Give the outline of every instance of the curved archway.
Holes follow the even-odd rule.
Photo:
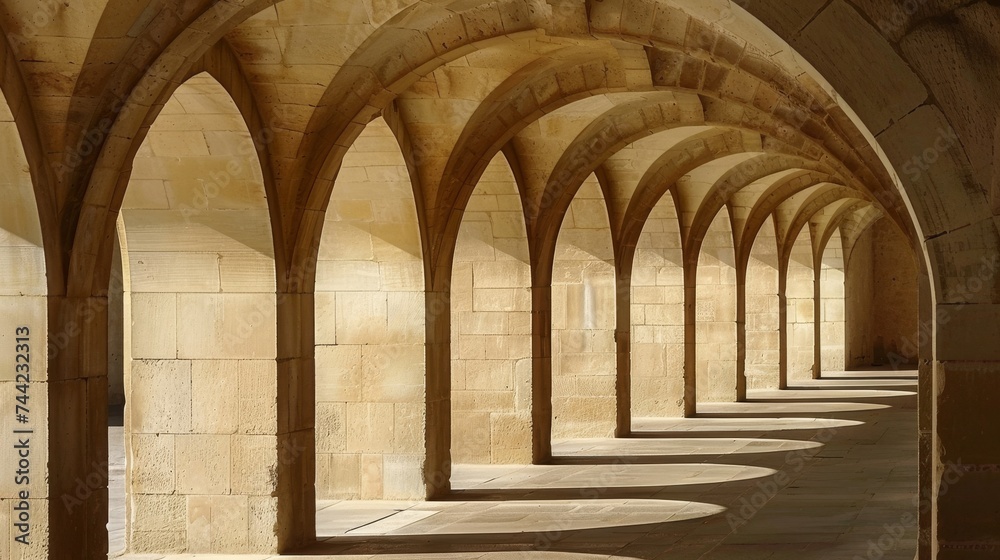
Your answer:
[[[582,186],[571,204],[559,233],[552,274],[552,439],[612,436],[616,428],[616,377],[617,349],[614,337],[616,326],[616,284],[613,249],[607,208],[601,187],[596,177],[592,175]]]
[[[127,550],[139,553],[148,551],[239,552],[278,548],[278,533],[265,520],[279,517],[275,471],[279,463],[276,286],[273,240],[262,172],[253,140],[240,113],[227,92],[212,78],[202,73],[179,87],[164,107],[136,156],[119,223],[128,279],[125,297],[130,315],[126,372],[126,432]],[[180,508],[189,511],[186,517],[162,515]]]
[[[801,129],[817,141],[807,140],[803,148],[820,159],[839,160],[838,167],[853,170],[880,195],[893,220],[909,214],[915,221],[908,243],[924,242],[919,268],[933,279],[929,306],[961,304],[959,319],[939,325],[938,349],[964,348],[964,338],[984,336],[974,325],[993,315],[985,305],[974,308],[965,304],[990,304],[996,297],[995,267],[969,256],[976,252],[995,253],[996,227],[979,185],[988,184],[990,165],[984,159],[977,126],[969,126],[967,114],[990,114],[986,111],[958,111],[937,105],[962,96],[948,91],[945,79],[926,87],[911,69],[928,63],[909,59],[923,41],[895,49],[896,32],[872,26],[881,20],[849,1],[811,5],[792,10],[773,0],[756,1],[750,8],[827,72],[858,106],[866,124],[887,146],[888,156],[824,81],[788,47],[731,3],[712,0],[696,3],[626,0],[619,2],[573,3],[564,21],[554,21],[546,10],[530,11],[523,2],[442,6],[423,3],[407,13],[409,26],[398,25],[384,34],[392,39],[380,50],[367,41],[338,85],[308,84],[317,98],[330,89],[319,104],[304,103],[302,120],[312,124],[311,109],[320,104],[319,116],[307,131],[321,149],[296,149],[302,129],[290,131],[291,140],[281,148],[279,174],[294,187],[282,190],[283,216],[306,233],[287,243],[310,260],[314,248],[312,235],[326,205],[324,190],[299,190],[298,160],[327,161],[328,151],[346,151],[368,120],[404,89],[416,84],[427,68],[458,59],[482,39],[538,30],[650,44],[649,57],[625,82],[629,87],[646,87],[646,78],[657,87],[677,87],[719,98],[705,104],[708,115],[735,113],[741,118],[775,120],[777,128]],[[155,114],[163,93],[179,82],[175,73],[209,43],[270,2],[256,2],[232,6],[206,7],[204,13],[183,13],[182,22],[167,28],[177,33],[160,33],[173,41],[155,66],[156,49],[132,49],[122,58],[123,78],[111,81],[108,98],[127,95],[136,77],[149,67],[158,87],[136,93],[107,145],[108,163],[90,178],[88,165],[81,168],[79,184],[64,184],[57,206],[67,210],[62,236],[78,243],[61,249],[49,258],[73,263],[68,279],[73,297],[90,298],[109,250],[109,225],[114,223],[116,179],[128,165],[130,139],[141,137],[146,113]],[[970,417],[953,403],[973,393],[992,368],[993,355],[980,349],[941,361],[952,373],[947,396],[937,404],[950,415]],[[908,158],[937,143],[933,135],[951,122],[961,124],[967,147],[946,148],[914,169]],[[955,449],[966,448],[960,425],[949,420],[941,424],[949,453],[939,446],[937,456],[955,458]],[[879,163],[897,162],[912,203],[905,208],[891,195],[894,179]],[[290,90],[303,84],[267,84],[267,95],[286,104]],[[89,116],[87,103],[66,104],[80,110],[80,118],[96,122],[109,113],[103,106]],[[865,52],[890,71],[859,75],[869,66],[856,53]],[[748,76],[767,76],[759,88],[747,87]],[[854,29],[863,30],[857,44],[842,42]],[[397,25],[404,19],[385,16],[373,20]],[[886,97],[893,82],[904,93]],[[828,53],[840,50],[846,61],[832,59]],[[731,30],[717,30],[714,21],[724,21]],[[977,277],[974,291],[966,283],[970,274]],[[84,196],[88,179],[95,196]],[[549,92],[538,90],[531,105]],[[982,108],[975,98],[962,105]],[[739,38],[751,36],[760,49]],[[926,449],[933,448],[928,427]],[[953,531],[947,538],[962,544]],[[944,501],[955,511],[950,495]],[[868,96],[885,103],[866,102]],[[77,210],[78,195],[85,203]],[[752,104],[758,111],[743,112]]]
[[[820,273],[821,315],[816,319],[821,322],[820,341],[821,360],[820,367],[822,372],[835,371],[842,371],[846,369],[845,293],[845,269],[842,239],[838,226],[823,251],[818,265],[822,267]]]
[[[736,390],[737,364],[736,300],[737,278],[735,263],[735,254],[729,209],[723,207],[712,221],[701,244],[697,262],[696,321],[693,326],[696,331],[696,393],[700,402],[734,402],[737,398]]]
[[[684,411],[684,264],[679,221],[673,198],[669,194],[662,197],[649,214],[636,244],[634,262],[631,271],[631,389],[632,416],[638,418],[682,416]]]
[[[745,372],[747,389],[777,389],[780,382],[780,342],[779,281],[779,256],[776,236],[772,218],[768,217],[753,242],[747,267],[745,284],[746,296],[746,361]]]
[[[452,314],[452,461],[456,463],[493,464],[531,464],[532,458],[531,269],[527,235],[518,187],[509,165],[500,153],[493,158],[483,174],[465,212],[457,243],[451,290]]]
[[[393,132],[384,120],[377,119],[368,124],[346,156],[327,210],[317,263],[315,296],[317,495],[320,500],[423,499],[426,493],[422,471],[425,458],[425,337],[424,264],[413,188],[407,166]]]

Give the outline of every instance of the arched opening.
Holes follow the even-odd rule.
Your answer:
[[[893,369],[913,369],[916,365],[922,339],[930,337],[930,326],[919,320],[916,262],[897,227],[887,219],[883,218],[865,226],[863,231],[844,236],[846,263],[844,278],[846,298],[845,303],[845,336],[847,369],[859,370],[871,367],[889,367]]]
[[[458,236],[451,285],[452,321],[452,461],[457,464],[530,464],[532,457],[531,271],[524,217],[515,179],[503,155],[498,153],[487,167],[469,201]]]
[[[812,379],[819,364],[815,364],[815,325],[813,252],[809,228],[802,228],[795,240],[785,240],[792,245],[788,250],[788,260],[786,272],[786,322],[785,327],[787,335],[787,381],[791,384],[797,381]]]
[[[753,243],[746,273],[746,374],[748,389],[777,389],[780,382],[780,341],[779,256],[776,235],[772,218],[768,217],[760,229]]]
[[[658,201],[645,223],[637,244],[631,278],[631,337],[632,345],[631,368],[632,414],[634,419],[682,416],[684,391],[684,282],[683,257],[679,221],[673,199],[668,193]]]
[[[820,275],[819,279],[821,299],[820,305],[821,315],[818,319],[821,323],[821,337],[820,341],[821,361],[821,372],[838,372],[846,369],[845,297],[844,253],[839,228],[831,236],[822,254]]]
[[[326,213],[317,266],[315,296],[316,373],[316,485],[321,518],[329,500],[409,500],[425,498],[422,470],[425,452],[425,328],[424,273],[420,236],[412,185],[397,140],[382,118],[370,122],[346,155]],[[318,532],[322,535],[325,527],[320,519]]]
[[[373,15],[377,10],[367,9],[355,13],[353,10],[345,17],[354,18],[355,16],[368,23],[367,18],[385,23],[389,29],[379,34],[372,43],[375,47],[394,47],[393,49],[371,48],[368,52],[363,52],[340,74],[338,64],[329,64],[325,59],[315,66],[325,66],[322,70],[310,69],[311,63],[301,64],[304,58],[287,56],[287,51],[282,51],[290,43],[315,45],[304,33],[264,30],[261,42],[272,42],[278,45],[278,56],[265,63],[267,53],[262,57],[260,52],[247,49],[248,52],[240,52],[240,59],[252,61],[249,65],[257,75],[254,76],[255,86],[258,82],[264,91],[260,95],[276,105],[293,105],[304,114],[317,107],[321,118],[311,120],[303,114],[299,128],[289,127],[289,139],[282,139],[282,161],[288,164],[283,170],[285,177],[293,177],[289,182],[295,182],[301,170],[297,164],[303,163],[303,175],[308,176],[313,161],[302,162],[294,159],[304,152],[303,158],[310,158],[310,142],[304,142],[297,146],[295,142],[302,133],[310,139],[322,138],[312,144],[337,143],[346,150],[346,145],[352,142],[339,142],[366,127],[371,118],[391,103],[391,97],[412,86],[414,89],[442,87],[442,92],[447,86],[454,86],[452,92],[455,98],[463,97],[463,102],[482,98],[484,84],[479,80],[464,81],[458,64],[452,76],[454,81],[434,85],[419,79],[428,68],[444,60],[453,60],[462,51],[450,51],[456,44],[464,46],[472,37],[487,36],[510,23],[510,29],[514,30],[519,19],[527,31],[530,26],[554,23],[551,29],[546,29],[546,32],[553,32],[551,36],[570,30],[574,34],[573,40],[586,41],[585,33],[590,32],[599,38],[596,40],[602,44],[600,51],[620,48],[603,37],[616,36],[634,44],[621,47],[623,76],[614,76],[614,68],[602,76],[600,70],[592,75],[589,71],[581,71],[577,77],[579,82],[592,82],[595,86],[608,89],[633,88],[638,91],[645,91],[652,87],[675,86],[700,90],[696,100],[699,110],[704,109],[706,118],[726,118],[735,115],[735,119],[749,123],[754,121],[766,121],[769,128],[781,133],[784,128],[808,131],[808,136],[792,134],[780,134],[782,140],[766,147],[775,150],[790,148],[791,150],[799,147],[794,141],[805,142],[803,151],[815,155],[818,162],[820,159],[839,170],[851,173],[860,169],[859,174],[867,175],[870,170],[869,152],[879,153],[878,150],[866,150],[862,141],[856,149],[852,142],[843,142],[843,140],[857,140],[859,136],[851,129],[849,117],[827,107],[836,109],[836,103],[823,95],[825,84],[817,85],[809,80],[806,72],[798,73],[792,71],[790,77],[780,65],[787,61],[781,57],[782,52],[794,57],[792,49],[769,48],[762,51],[775,54],[766,55],[752,46],[747,47],[727,33],[717,32],[708,22],[716,19],[686,19],[689,15],[673,6],[661,5],[653,2],[636,1],[627,3],[580,3],[577,7],[579,10],[535,10],[530,17],[510,17],[512,14],[507,12],[518,5],[516,2],[483,5],[485,12],[494,17],[475,18],[483,13],[462,12],[476,3],[449,5],[448,10],[432,3],[412,3],[415,17],[397,18],[391,22]],[[383,271],[383,264],[394,263],[393,259],[380,260],[375,249],[378,242],[375,238],[380,236],[373,234],[370,228],[368,239],[371,241],[373,257],[353,255],[340,260],[332,259],[337,265],[330,265],[321,273],[334,275],[341,274],[334,268],[342,263],[352,263],[345,268],[354,271],[364,270],[362,265],[352,269],[353,263],[376,263],[377,275],[363,276],[367,281],[378,277],[378,287],[373,287],[370,283],[364,286],[350,286],[326,292],[317,291],[317,294],[328,294],[325,304],[333,306],[332,318],[322,326],[327,329],[332,322],[334,331],[333,341],[328,340],[323,345],[336,348],[347,356],[339,356],[335,359],[327,357],[327,365],[333,364],[330,370],[339,375],[341,364],[360,363],[361,389],[358,401],[352,400],[354,397],[341,396],[337,391],[350,385],[337,379],[330,381],[330,377],[320,380],[333,386],[334,398],[331,400],[319,400],[326,396],[317,398],[317,411],[326,416],[322,420],[332,420],[327,426],[336,426],[336,422],[341,422],[340,427],[347,432],[342,449],[334,427],[329,429],[330,433],[318,433],[317,442],[330,435],[326,445],[326,458],[331,466],[333,461],[342,461],[348,480],[353,473],[357,473],[356,492],[370,491],[374,497],[384,495],[390,483],[394,489],[400,488],[398,483],[416,470],[410,467],[420,463],[418,458],[423,450],[400,441],[402,428],[425,427],[419,414],[406,414],[419,409],[419,404],[427,405],[428,403],[416,403],[411,400],[409,391],[420,391],[411,387],[422,387],[425,391],[428,387],[409,383],[413,379],[419,379],[422,382],[425,377],[411,371],[400,372],[398,376],[396,370],[387,373],[386,368],[404,364],[407,368],[416,364],[427,369],[416,355],[410,356],[410,337],[404,337],[404,341],[391,340],[391,333],[399,325],[405,324],[405,318],[397,322],[393,315],[395,309],[423,310],[433,305],[413,305],[408,307],[409,301],[393,301],[391,294],[386,296],[384,307],[376,296],[369,297],[372,293],[383,291],[386,273]],[[560,414],[563,420],[577,411],[596,412],[593,417],[611,418],[602,407],[601,395],[614,393],[609,391],[605,380],[594,371],[587,371],[584,375],[578,373],[582,370],[569,359],[562,360],[564,357],[572,358],[572,355],[565,352],[590,353],[586,357],[588,364],[600,363],[603,359],[600,355],[604,348],[604,336],[589,339],[584,335],[576,346],[556,347],[556,360],[562,360],[557,364],[557,375],[559,368],[574,375],[564,376],[574,378],[556,388],[564,392],[558,398],[570,399],[579,398],[564,412],[557,409],[557,421]],[[289,185],[288,191],[281,190],[281,199],[290,201],[287,207],[283,207],[281,214],[298,218],[300,210],[317,213],[317,200],[325,200],[325,196],[311,196],[316,193],[308,190],[296,191],[299,185]],[[553,80],[517,99],[525,107],[525,114],[532,114],[537,108],[539,113],[546,112],[541,102],[544,96],[558,97],[561,80]],[[213,499],[209,506],[212,526],[210,530],[224,534],[221,546],[224,550],[232,539],[221,521],[217,528],[214,521],[217,517],[214,512],[226,512],[226,515],[219,514],[219,518],[227,517],[230,511],[238,511],[239,502],[236,508],[231,508],[231,503]],[[554,292],[556,296],[561,296],[565,307],[563,319],[572,318],[574,303],[581,300],[574,291],[575,285],[569,281],[565,293]],[[666,32],[677,32],[681,38],[692,39],[681,43],[691,50],[693,55],[689,59],[686,54],[674,49],[659,49],[674,43],[667,40]],[[307,10],[306,14],[289,14],[279,9],[270,10],[258,19],[267,20],[276,14],[283,18],[307,19],[321,10]],[[577,313],[587,318],[589,306],[588,299],[595,290],[588,289],[586,268],[582,274],[582,311]],[[406,346],[401,352],[405,358],[386,364],[385,354],[377,354],[388,346]],[[586,319],[576,328],[566,319],[564,330],[584,332],[599,330],[594,322]],[[327,86],[332,93],[319,99],[319,94],[314,95],[312,102],[303,102],[296,90],[314,92]],[[652,111],[618,116],[638,122],[641,129],[647,117],[654,123],[657,120]],[[967,234],[976,228],[968,228],[965,233],[960,233],[963,228],[943,228],[935,233],[943,233],[943,236],[957,236],[950,239],[958,239],[957,244],[967,238],[956,237]],[[368,391],[364,386],[371,378],[367,373],[374,370],[376,376],[392,377],[392,383],[374,382],[375,387]],[[342,481],[338,476],[342,471],[327,467],[326,480],[332,488]],[[281,83],[267,83],[267,79],[260,79],[261,75],[267,74],[260,67],[269,66],[271,71],[282,77]],[[315,84],[317,76],[347,76],[336,84]],[[713,3],[684,3],[693,13],[706,6],[709,12],[717,8]],[[114,212],[114,204],[106,202],[90,205],[97,210],[90,214],[99,214],[102,219],[104,208],[112,208],[111,213]],[[420,435],[426,445],[438,445],[438,442],[433,442],[434,434],[425,428]],[[648,29],[632,35],[638,29],[634,27],[637,20],[644,25],[653,20],[655,33]],[[432,127],[410,131],[416,137],[421,135],[436,135],[440,130],[431,130]],[[561,21],[564,17],[574,25],[563,27],[563,22],[545,21],[549,14],[558,14]],[[540,53],[554,48],[555,41],[538,40]],[[755,72],[759,73],[762,66],[769,75],[758,83],[752,79]],[[365,220],[354,217],[339,221],[357,229],[356,224]],[[447,398],[446,392],[429,394],[436,404]],[[430,318],[424,316],[413,322],[425,330]],[[603,208],[605,213],[615,213],[615,199],[608,197],[610,208]],[[718,359],[723,369],[729,366],[725,364],[725,356],[700,352]],[[809,122],[798,123],[803,126],[788,126],[788,120],[797,120],[801,116]],[[748,90],[756,92],[754,98],[733,98]],[[436,209],[441,213],[457,212],[457,209],[446,205]],[[339,136],[340,121],[352,123],[346,127],[350,130]],[[376,330],[383,324],[384,336],[371,335],[373,324]],[[87,251],[89,245],[83,242],[76,254],[93,254]],[[381,186],[378,180],[371,180],[367,173],[365,179],[370,187]],[[827,4],[830,10],[844,8],[844,2]],[[662,64],[659,68],[651,68],[656,61],[677,62],[678,64]],[[433,194],[437,185],[427,185],[424,195]],[[435,199],[433,196],[423,196],[423,201],[433,203],[445,197]],[[359,41],[346,41],[346,51],[359,44]],[[909,111],[899,112],[898,117],[909,117],[918,113]],[[436,226],[437,216],[423,224],[429,224],[428,230]],[[130,275],[136,270],[134,264],[146,264],[137,260],[136,263],[129,262]],[[667,22],[681,22],[678,26],[659,26],[658,23]],[[329,29],[321,31],[328,35],[322,39],[328,47],[330,41]],[[349,236],[355,233],[349,227],[342,228],[344,231],[338,232]],[[711,396],[712,386],[701,392],[702,397]],[[591,255],[597,263],[605,262],[604,256]],[[343,338],[341,328],[345,321],[349,325],[343,330],[351,334]],[[357,375],[357,369],[349,367],[345,375]],[[439,383],[441,378],[430,377],[434,372],[420,372]],[[711,340],[716,334],[706,328],[706,337]],[[439,416],[447,417],[450,403],[444,403],[445,412]],[[770,35],[758,37],[761,43],[768,43]],[[318,52],[310,55],[332,50],[326,48],[309,48]],[[163,58],[169,66],[171,58],[186,58],[171,55]],[[416,37],[413,43],[400,41],[404,37]],[[176,83],[176,79],[169,76],[169,72],[163,72],[169,82]],[[813,373],[821,366],[813,360],[811,367]],[[809,261],[810,268],[817,266],[815,255]],[[304,78],[303,83],[294,83],[295,79],[289,79],[287,83],[284,78]],[[287,402],[278,403],[278,410],[286,410]],[[600,325],[604,330],[611,331],[614,324]],[[591,418],[582,418],[577,424],[585,425]],[[330,391],[330,386],[321,387],[317,393]],[[445,432],[447,426],[439,423],[435,427]],[[307,480],[313,474],[306,469],[303,478]],[[812,351],[819,341],[814,340],[808,345]],[[374,355],[374,367],[365,361]],[[379,391],[395,390],[390,397]],[[463,146],[455,146],[457,153],[463,154]],[[367,7],[361,2],[353,2],[352,6]],[[116,138],[129,138],[130,134],[118,134]],[[432,31],[424,33],[426,27],[435,24]],[[430,52],[437,60],[430,62],[431,57],[424,55]],[[494,44],[507,42],[507,38],[492,42]],[[304,60],[315,62],[321,55]],[[328,121],[321,117],[325,114],[333,116]],[[837,159],[846,155],[845,162],[838,162]],[[958,226],[975,221],[961,222],[956,220]],[[503,57],[505,53],[497,51],[497,58]],[[612,127],[617,127],[622,123],[613,121]],[[540,310],[539,315],[544,315],[549,309]],[[361,111],[353,111],[352,108],[365,107]],[[550,151],[546,145],[538,151]],[[819,319],[814,313],[812,325]],[[539,360],[546,360],[550,356],[539,356]],[[793,140],[786,145],[780,145],[785,140]],[[945,401],[939,404],[950,406],[952,403]],[[317,470],[322,468],[322,460],[317,464]],[[435,335],[442,335],[437,329],[432,331]],[[312,402],[308,402],[304,408],[310,409]],[[99,179],[97,191],[103,188]],[[442,328],[443,336],[451,334]],[[90,230],[78,235],[86,237]],[[752,130],[750,135],[762,136]],[[587,21],[587,17],[593,15],[593,21]],[[711,373],[711,363],[705,368]],[[579,393],[594,392],[579,397]],[[349,430],[357,429],[353,437]],[[802,77],[800,84],[794,77]],[[366,264],[370,272],[373,270],[370,264]],[[506,121],[495,119],[506,126]],[[359,356],[355,363],[350,358]],[[703,311],[707,305],[698,305]],[[954,440],[961,437],[950,434]],[[100,195],[87,197],[100,199]],[[596,309],[600,310],[603,306],[599,303]],[[610,292],[614,292],[613,280]],[[356,246],[364,247],[363,241]],[[126,112],[130,118],[135,114]],[[204,31],[200,26],[195,31]],[[128,85],[129,80],[120,80]],[[443,362],[437,361],[434,365],[440,365]],[[302,392],[311,392],[311,387]],[[176,42],[183,47],[182,40]],[[695,305],[686,307],[690,311]],[[267,504],[266,499],[258,502]],[[280,24],[272,26],[277,30]],[[813,113],[818,120],[812,120]],[[321,371],[318,379],[325,374]],[[443,15],[446,15],[449,19],[445,21]],[[419,236],[411,235],[411,240]],[[433,243],[428,243],[428,247],[433,247]],[[724,260],[717,255],[716,260]],[[655,110],[665,109],[666,105]],[[428,42],[426,36],[433,38]],[[470,129],[471,134],[478,132]],[[75,471],[66,470],[74,475]],[[360,317],[366,321],[363,325]],[[688,326],[695,327],[689,321]],[[795,333],[791,333],[794,342]],[[535,41],[535,36],[528,40]],[[423,205],[418,205],[423,212]],[[92,217],[87,222],[93,223]],[[731,373],[725,377],[732,378]],[[354,479],[348,481],[353,485]],[[787,330],[786,324],[781,327]],[[343,362],[338,358],[345,357]],[[241,9],[234,5],[233,9]],[[131,118],[139,122],[141,119]],[[394,475],[404,473],[395,478]],[[793,293],[797,290],[792,286]],[[783,290],[781,297],[786,295]],[[393,357],[398,355],[390,352]],[[474,32],[484,32],[480,35]],[[127,124],[121,127],[127,129]],[[414,316],[420,312],[414,311]],[[337,416],[343,410],[342,416]],[[985,228],[989,232],[989,226]]]
[[[696,333],[697,349],[696,385],[698,402],[736,402],[737,348],[736,317],[736,295],[737,283],[734,244],[729,212],[727,207],[723,207],[714,218],[703,240],[697,265]]]
[[[199,74],[180,86],[163,108],[136,155],[118,226],[125,274],[124,310],[129,328],[125,368],[126,539],[129,552],[197,552],[232,553],[277,549],[275,530],[267,522],[278,508],[273,473],[278,463],[277,423],[276,298],[273,244],[263,176],[253,141],[239,110],[223,87],[207,74]]]
[[[616,323],[615,305],[616,301],[614,259],[607,208],[600,185],[593,174],[579,190],[569,207],[559,233],[554,259],[552,287],[552,440],[575,438],[606,437],[613,435],[616,425],[616,395],[615,391],[617,350],[614,338]]]

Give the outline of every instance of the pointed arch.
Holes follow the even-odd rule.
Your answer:
[[[179,86],[165,105],[137,151],[119,219],[128,290],[124,295],[130,315],[130,358],[126,366],[127,546],[128,552],[240,552],[280,549],[290,541],[303,540],[283,523],[299,521],[290,501],[277,498],[290,483],[292,465],[279,459],[278,450],[288,441],[277,412],[283,407],[278,385],[277,311],[275,253],[264,178],[255,143],[240,111],[223,86],[207,74],[198,74]],[[162,520],[151,513],[185,505],[189,516]],[[227,526],[215,521],[228,518],[256,520],[244,525]]]
[[[614,257],[607,204],[597,178],[592,175],[583,184],[570,204],[558,234],[552,278],[552,439],[611,436],[615,433],[617,412],[616,381],[617,348],[614,335],[617,323]]]
[[[684,268],[679,219],[672,195],[666,193],[648,215],[636,244],[631,272],[631,332],[632,372],[631,377],[632,413],[635,418],[664,417],[675,417],[683,415],[684,381]]]
[[[425,275],[421,238],[410,172],[396,137],[384,118],[371,121],[349,150],[331,195],[319,244],[315,291],[317,496],[321,499],[422,499],[427,496],[422,473],[425,459],[426,419],[425,409],[426,339]]]
[[[749,259],[746,264],[745,284],[746,296],[746,364],[745,371],[747,389],[777,389],[779,385],[780,340],[779,281],[779,254],[773,221],[769,215],[753,240]]]
[[[821,372],[846,370],[845,275],[845,260],[840,227],[837,226],[822,252],[819,264],[821,268],[820,273],[821,314],[818,319],[821,323],[820,338]]]
[[[526,227],[517,183],[511,168],[503,154],[497,154],[485,169],[465,210],[454,257],[451,290],[452,312],[452,460],[456,463],[501,464],[530,464],[532,460],[531,266]]]
[[[729,208],[724,206],[717,214],[705,232],[695,264],[697,268],[695,328],[696,334],[696,392],[699,402],[734,402],[737,396],[736,391],[737,334],[736,329],[737,278],[735,264],[735,252]]]

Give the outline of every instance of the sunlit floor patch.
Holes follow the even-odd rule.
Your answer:
[[[875,403],[853,402],[770,402],[774,400],[783,400],[791,397],[780,396],[766,392],[750,392],[748,396],[748,402],[730,403],[698,403],[698,414],[767,414],[771,415],[804,414],[812,415],[828,413],[857,412],[875,410],[888,408],[888,405]]]
[[[701,418],[637,418],[633,420],[633,430],[636,436],[641,436],[645,433],[678,432],[731,432],[764,433],[783,430],[815,430],[832,429],[863,425],[861,421],[823,418]]]
[[[742,465],[716,464],[681,464],[643,465],[625,464],[624,459],[621,463],[604,465],[563,465],[501,466],[455,465],[451,484],[455,490],[530,490],[539,489],[554,490],[600,488],[651,488],[699,484],[712,484],[765,477],[775,473],[774,469]]]
[[[917,380],[913,378],[893,377],[889,378],[837,377],[831,376],[818,380],[814,380],[791,382],[792,388],[799,387],[848,388],[857,388],[861,389],[870,387],[883,388],[892,388],[896,387],[907,388],[917,388]]]
[[[538,533],[550,538],[571,531],[675,522],[705,517],[724,512],[725,508],[717,505],[695,502],[636,499],[576,499],[547,501],[519,501],[429,502],[416,504],[393,502],[337,502],[321,509],[317,513],[318,531],[323,537],[389,535],[507,534]]]
[[[692,455],[715,455],[784,452],[822,447],[821,443],[813,441],[739,438],[628,438],[624,439],[575,439],[553,443],[553,454],[559,456],[596,456],[601,457],[667,455],[675,456]]]
[[[853,399],[885,398],[915,396],[915,392],[911,391],[876,389],[839,388],[828,385],[817,386],[804,384],[800,386],[793,386],[786,390],[765,390],[753,392],[748,395],[757,398],[768,398],[788,400]],[[809,404],[818,405],[817,401]],[[852,387],[856,387],[852,382]]]
[[[884,378],[916,379],[920,373],[916,370],[871,369],[873,370],[859,370],[847,371],[823,372],[822,376],[824,379],[835,378],[862,378],[864,379],[875,378],[886,379]]]

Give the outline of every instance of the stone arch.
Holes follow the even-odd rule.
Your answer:
[[[990,303],[997,298],[996,283],[990,274],[986,287],[971,293],[963,289],[967,273],[977,273],[978,262],[968,256],[976,252],[995,255],[997,244],[996,227],[977,183],[971,179],[989,172],[990,166],[971,162],[964,146],[959,146],[914,178],[905,171],[909,158],[934,142],[938,125],[947,125],[961,116],[949,111],[946,103],[955,97],[947,91],[937,91],[935,97],[925,106],[926,88],[910,67],[919,65],[906,59],[907,50],[885,40],[863,11],[856,9],[851,2],[820,3],[791,12],[780,2],[765,0],[749,7],[797,47],[842,89],[852,103],[862,102],[859,110],[872,131],[880,134],[889,154],[885,156],[866,130],[854,135],[851,122],[861,122],[844,111],[833,111],[829,119],[835,128],[851,131],[844,135],[856,146],[869,146],[853,161],[893,161],[906,176],[903,182],[911,196],[912,206],[902,212],[918,217],[916,242],[927,240],[918,250],[934,277],[935,304]],[[636,1],[619,3],[591,3],[595,31],[602,33],[652,38],[655,42],[666,42],[663,23],[673,19],[662,15],[670,12],[664,4]],[[725,35],[701,33],[712,27],[702,20],[685,20],[678,27],[692,30],[691,41],[701,49],[749,69],[756,65],[770,71],[786,61],[780,56],[794,57],[793,50],[780,43],[778,48],[765,48],[765,52],[778,53],[773,61],[750,50],[740,50],[745,46]],[[85,243],[75,248],[77,260],[98,259],[84,232],[103,231],[97,238],[106,238],[112,224],[104,204],[92,204],[81,222],[88,222],[83,228],[71,222],[64,229]],[[943,326],[937,341],[943,353],[968,336],[977,334],[975,327],[989,311],[984,307],[965,309],[960,319]],[[975,363],[956,365],[955,355],[945,354],[953,369],[955,382],[947,384],[949,395],[975,394],[973,380],[986,379],[990,366]],[[735,29],[751,33],[762,30],[760,24],[749,28],[741,18],[742,12],[730,4],[710,1],[693,4],[696,15],[728,8],[735,10]],[[957,458],[954,450],[964,448],[961,427],[957,421],[948,421],[941,440],[950,442],[948,455],[938,448],[941,457]],[[805,76],[801,86],[792,81],[789,88],[781,90],[798,99],[802,90],[826,89],[822,82],[815,88]],[[887,91],[886,83],[900,90],[883,108],[877,102],[863,103],[869,97],[876,99]],[[847,29],[864,30],[859,41],[849,43],[842,27],[827,24],[848,21]],[[73,270],[84,270],[77,295],[90,296],[85,261]],[[939,404],[956,418],[968,418],[952,404],[960,399],[946,399]],[[716,68],[698,65],[690,75],[718,77]],[[888,71],[859,75],[859,69],[867,71],[873,64]],[[935,88],[946,88],[951,80],[935,79]],[[961,530],[957,529],[948,538],[963,543]],[[515,13],[527,20],[538,19],[524,10]],[[847,52],[852,57],[832,57],[825,52]],[[93,183],[102,189],[115,182],[99,180]],[[979,360],[996,359],[990,354],[973,354]],[[975,134],[963,140],[967,146],[975,146]],[[759,38],[766,43],[772,41],[770,34],[762,33]],[[958,193],[952,198],[939,195],[936,191]],[[126,131],[115,138],[134,138]],[[683,33],[676,38],[681,45],[686,38]],[[749,53],[740,60],[735,53]],[[943,111],[934,99],[942,99]],[[198,44],[187,37],[186,45]],[[870,58],[859,58],[858,53],[866,53]],[[815,122],[810,120],[808,125],[815,131]],[[988,343],[974,346],[988,348]],[[954,103],[965,107],[974,104]],[[971,158],[978,157],[973,148]],[[948,54],[953,49],[940,49]],[[980,115],[974,109],[969,114]],[[136,69],[147,65],[135,64]]]
[[[384,119],[377,119],[368,124],[348,152],[327,208],[317,259],[315,293],[317,494],[320,499],[423,499],[427,494],[422,471],[426,460],[426,340],[425,273],[420,231],[409,168],[393,131]]]
[[[790,239],[786,239],[782,254],[783,262],[782,273],[785,278],[786,316],[784,327],[787,338],[787,350],[783,361],[786,368],[785,382],[789,384],[807,379],[814,379],[818,374],[818,366],[815,362],[815,310],[814,297],[815,265],[813,257],[811,234],[808,228],[802,228]]]
[[[631,291],[631,415],[637,418],[682,416],[683,412],[684,388],[684,264],[679,220],[673,198],[670,194],[662,197],[647,217],[634,250],[634,264],[630,267]]]
[[[753,239],[745,269],[744,289],[746,294],[745,312],[746,336],[745,376],[747,389],[777,389],[780,381],[780,334],[781,330],[779,304],[779,253],[773,220],[769,215]]]
[[[819,263],[821,267],[820,287],[821,299],[821,315],[817,318],[821,323],[820,343],[821,357],[821,371],[841,371],[846,369],[845,277],[845,257],[838,226],[838,233],[832,236],[824,249]]]
[[[552,439],[611,436],[615,433],[617,416],[616,381],[617,350],[614,338],[617,323],[614,257],[607,208],[603,192],[596,177],[592,176],[581,187],[570,206],[559,232],[552,272]]]
[[[532,460],[532,409],[531,268],[527,234],[517,181],[503,154],[497,154],[484,171],[465,211],[456,247],[451,283],[452,321],[452,460],[457,463],[500,464],[530,464]]]
[[[696,262],[696,281],[695,322],[687,327],[695,330],[696,355],[695,372],[696,396],[702,402],[734,402],[737,398],[736,390],[737,366],[737,343],[736,320],[737,286],[736,261],[730,213],[728,207],[720,209],[699,244]],[[685,185],[678,185],[678,189],[684,189]]]
[[[127,544],[129,552],[242,552],[265,549],[277,550],[287,535],[276,529],[280,518],[293,515],[277,497],[284,477],[277,452],[283,443],[279,425],[276,271],[270,218],[257,151],[243,117],[223,86],[203,73],[183,83],[165,105],[137,153],[121,213],[122,251],[129,275],[126,297],[131,316],[130,359],[126,366]],[[163,512],[187,509],[188,516],[162,517]]]

